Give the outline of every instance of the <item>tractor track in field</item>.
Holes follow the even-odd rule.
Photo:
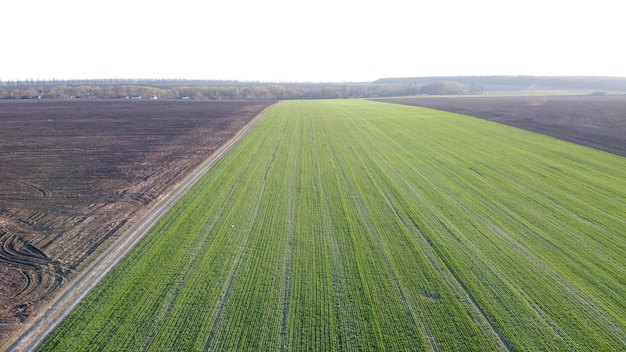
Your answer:
[[[137,244],[156,222],[174,204],[234,145],[249,131],[252,126],[276,104],[272,104],[257,115],[234,136],[225,143],[178,184],[173,191],[152,207],[144,214],[117,240],[67,286],[34,321],[32,325],[22,333],[20,337],[8,347],[8,351],[34,351],[40,346],[54,329],[64,320],[95,285]]]

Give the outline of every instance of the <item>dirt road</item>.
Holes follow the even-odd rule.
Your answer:
[[[9,346],[8,351],[35,351],[47,337],[65,318],[100,280],[109,272],[111,268],[125,256],[141,239],[164,213],[192,187],[198,179],[203,176],[233,145],[243,137],[248,131],[272,106],[264,110],[253,119],[240,131],[200,165],[182,181],[166,197],[151,208],[137,221],[114,243],[62,291],[46,310],[41,312],[34,322],[13,344]]]

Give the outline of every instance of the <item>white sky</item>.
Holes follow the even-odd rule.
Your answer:
[[[262,0],[180,0],[176,1],[114,0],[103,1],[67,0],[8,0],[0,6],[0,79],[165,78],[232,79],[254,81],[368,81],[388,77],[475,75],[601,75],[626,77],[626,55],[622,4],[616,0],[571,1],[551,0],[506,1],[502,0],[381,0],[374,2],[367,0]]]

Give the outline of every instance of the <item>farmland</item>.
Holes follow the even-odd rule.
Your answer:
[[[0,101],[0,244],[0,345],[7,342],[12,333],[29,323],[33,314],[96,255],[122,232],[135,216],[160,199],[181,179],[271,102],[226,102],[97,100],[78,99],[59,101]]]
[[[385,101],[403,104],[426,107],[463,114],[501,123],[552,136],[564,140],[598,149],[626,157],[626,95],[603,96],[580,95],[576,96],[534,96],[466,97],[423,97],[382,99]]]
[[[625,257],[626,158],[479,119],[422,108],[357,100],[285,101],[276,106],[159,221],[149,234],[90,294],[46,342],[41,350],[488,350],[621,350],[626,342],[626,261]]]

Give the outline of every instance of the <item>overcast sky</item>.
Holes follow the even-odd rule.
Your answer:
[[[472,75],[601,75],[626,77],[626,54],[622,5],[619,1],[603,0],[584,1],[538,0],[513,1],[497,0],[383,0],[319,0],[315,1],[277,0],[200,1],[196,0],[161,1],[127,0],[90,1],[78,0],[9,0],[0,6],[2,37],[0,41],[0,79],[161,78],[232,79],[252,81],[368,81],[388,77]]]

